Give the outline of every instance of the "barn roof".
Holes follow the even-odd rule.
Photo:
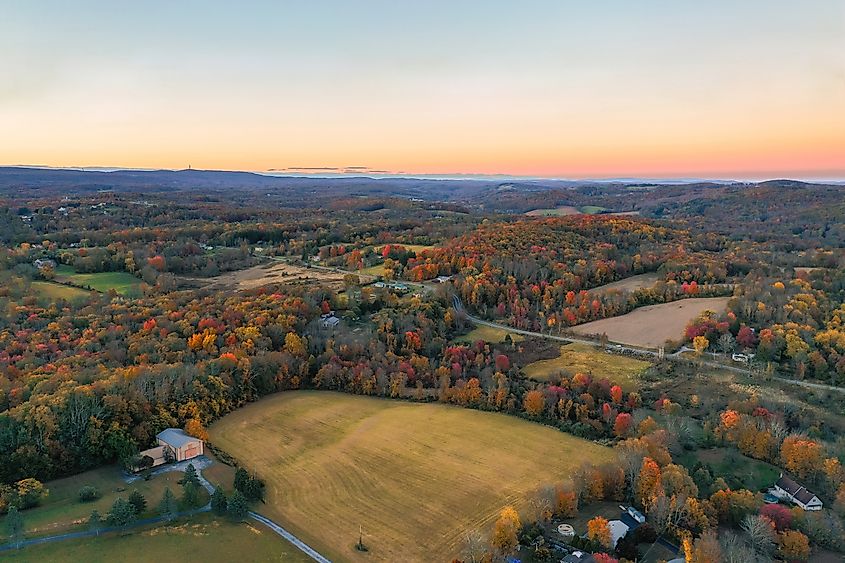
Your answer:
[[[164,430],[156,435],[157,439],[161,440],[175,448],[179,448],[189,443],[200,441],[199,439],[188,435],[182,430],[177,428],[169,428]]]

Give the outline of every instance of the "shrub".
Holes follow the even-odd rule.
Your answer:
[[[100,498],[101,494],[99,490],[95,487],[90,485],[87,485],[80,488],[78,492],[78,497],[79,501],[84,503],[91,502]]]

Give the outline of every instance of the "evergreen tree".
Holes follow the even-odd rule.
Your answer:
[[[147,504],[145,497],[137,490],[133,490],[128,499],[128,501],[133,507],[134,511],[136,515],[140,515],[146,510]]]
[[[226,496],[221,487],[217,486],[215,489],[211,497],[211,506],[213,511],[217,514],[222,516],[226,514],[228,509],[228,501]]]
[[[240,491],[236,490],[232,495],[228,502],[228,512],[231,518],[237,521],[242,521],[247,517],[249,510],[248,504],[245,496]]]
[[[264,483],[259,479],[255,477],[251,477],[247,482],[243,490],[242,491],[248,500],[262,500],[264,491]]]
[[[23,536],[24,525],[23,518],[16,505],[12,505],[8,511],[5,520],[6,533],[9,539],[9,541],[17,547],[19,546]]]
[[[200,484],[200,482],[196,469],[193,464],[189,464],[185,471],[183,480],[183,484],[192,483],[198,487]]]
[[[97,510],[93,510],[90,515],[87,523],[88,529],[95,532],[97,536],[98,536],[103,526],[102,518]]]
[[[108,523],[113,526],[124,528],[136,520],[136,516],[133,505],[124,499],[123,498],[119,498],[114,501],[107,518]]]
[[[234,489],[243,493],[245,489],[250,478],[249,474],[246,470],[242,468],[238,468],[235,473],[233,485]]]
[[[193,508],[197,506],[199,502],[199,487],[193,481],[186,481],[183,485],[183,495],[182,499],[183,505],[187,508]]]
[[[169,521],[173,519],[178,513],[178,505],[175,496],[168,486],[165,490],[158,507],[159,514]]]

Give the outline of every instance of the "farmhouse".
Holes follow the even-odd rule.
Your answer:
[[[202,440],[188,435],[183,430],[176,428],[168,428],[156,435],[157,441],[160,446],[164,448],[168,448],[172,451],[174,460],[178,462],[194,458],[204,454],[204,445]]]
[[[773,493],[780,498],[792,502],[803,509],[809,511],[817,511],[822,509],[823,505],[822,501],[814,494],[801,485],[781,473],[780,477],[774,486]]]

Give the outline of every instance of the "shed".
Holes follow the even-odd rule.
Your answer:
[[[182,430],[177,428],[169,428],[164,430],[156,435],[157,441],[159,445],[168,447],[172,450],[175,461],[179,462],[197,457],[204,454],[204,444],[202,440],[191,436],[187,434]]]

